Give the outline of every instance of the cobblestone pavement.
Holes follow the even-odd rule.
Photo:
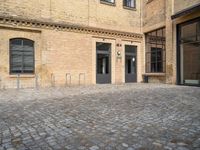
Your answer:
[[[163,150],[187,150],[189,149],[200,150],[200,88],[196,87],[190,87],[170,85],[152,84],[128,84],[124,85],[101,85],[84,87],[56,88],[35,90],[31,89],[15,90],[10,90],[0,91],[0,150],[13,150],[17,149],[22,150],[49,150],[53,149],[57,150],[61,149],[72,150],[146,150]]]

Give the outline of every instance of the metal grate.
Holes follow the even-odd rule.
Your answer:
[[[166,57],[165,46],[165,28],[163,28],[147,33],[146,36],[146,72],[149,73],[161,73],[165,72]]]

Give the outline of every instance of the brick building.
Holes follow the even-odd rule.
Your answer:
[[[144,77],[148,78],[148,82],[159,82],[173,84],[185,84],[200,85],[200,0],[79,0],[75,1],[65,0],[19,0],[15,1],[11,0],[0,0],[0,87],[5,88],[26,87],[41,86],[39,87],[91,84],[102,83],[111,83],[116,84],[130,82],[142,82]]]

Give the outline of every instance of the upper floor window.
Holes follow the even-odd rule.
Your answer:
[[[10,73],[13,74],[21,74],[30,73],[34,73],[34,41],[28,39],[20,38],[10,39]]]
[[[166,65],[165,58],[165,28],[161,28],[163,29],[160,29],[150,32],[146,34],[146,72],[149,73],[161,73],[165,72],[165,63]]]
[[[135,0],[124,0],[124,5],[125,7],[134,8],[136,7]]]
[[[115,3],[115,0],[99,0],[102,2],[113,4]]]

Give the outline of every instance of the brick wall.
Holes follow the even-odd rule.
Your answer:
[[[161,27],[165,26],[165,10],[166,12],[165,5],[165,0],[156,0],[150,1],[144,0],[143,3],[143,10],[142,8],[143,14],[143,30],[144,32],[148,32],[152,30],[154,30]]]
[[[12,87],[16,87],[17,79],[16,75],[9,75],[9,39],[19,37],[27,38],[35,41],[35,60],[36,74],[38,77],[37,81],[42,87],[58,85],[63,86],[70,81],[73,85],[84,84],[96,84],[96,52],[95,43],[98,41],[112,43],[112,83],[124,83],[125,78],[124,69],[124,44],[136,45],[138,47],[137,54],[137,72],[138,82],[142,82],[142,76],[145,72],[145,40],[140,36],[138,37],[137,33],[145,33],[162,27],[166,27],[166,73],[161,76],[151,76],[150,82],[176,83],[176,24],[180,23],[199,16],[199,12],[178,19],[172,23],[171,15],[175,12],[200,1],[192,1],[154,0],[147,2],[147,0],[137,0],[135,10],[131,10],[123,8],[122,0],[116,0],[116,5],[101,4],[99,0],[79,0],[75,1],[67,0],[61,0],[57,1],[49,0],[20,0],[16,1],[10,0],[0,0],[0,17],[4,17],[13,18],[14,21],[0,20],[0,86],[5,88]],[[35,86],[36,76],[34,75],[23,75],[20,77],[21,87],[30,87]],[[38,22],[39,21],[48,23],[36,25],[29,22]],[[51,25],[54,23],[65,25],[64,30],[62,27]],[[116,52],[121,51],[121,58],[117,58]],[[28,22],[17,22],[16,19],[28,20]],[[135,36],[126,35],[127,33],[134,34]],[[83,29],[87,26],[87,30]],[[66,26],[70,26],[68,29]],[[119,31],[124,31],[123,33]]]
[[[175,13],[182,10],[192,6],[196,4],[199,4],[200,2],[200,0],[174,0],[174,13]]]
[[[108,41],[112,43],[112,83],[123,83],[123,76],[124,58],[119,61],[116,58],[116,51],[121,50],[123,55],[123,47],[116,47],[116,44],[122,44],[122,41],[127,41],[131,44],[139,45],[138,50],[139,57],[142,56],[141,43],[141,38],[124,37],[120,33],[113,37],[103,34],[112,30],[129,32],[134,33],[141,33],[141,19],[140,0],[136,0],[136,9],[132,10],[123,8],[122,0],[117,0],[114,6],[105,4],[101,4],[99,0],[76,0],[78,1],[64,0],[55,1],[49,0],[20,0],[16,1],[8,0],[0,0],[0,17],[12,18],[16,21],[7,21],[0,24],[0,51],[0,77],[1,79],[0,86],[4,88],[12,88],[17,86],[18,79],[16,75],[9,75],[9,39],[20,37],[33,40],[35,43],[35,75],[21,75],[19,79],[20,81],[20,87],[35,87],[37,82],[41,87],[52,86],[65,86],[66,83],[74,85],[85,84],[96,84],[96,70],[96,49],[94,45],[96,41]],[[48,25],[54,23],[66,26],[75,26],[83,28],[87,27],[89,31],[91,26],[93,33],[81,32],[83,30],[76,31],[67,29],[67,31],[58,29],[50,26],[46,27],[36,26],[29,22],[38,22],[42,21]],[[106,29],[106,31],[94,35],[94,28]],[[141,81],[141,67],[139,67],[138,83]],[[18,20],[25,20],[20,23],[16,22]],[[142,61],[141,57],[137,61]],[[138,64],[142,66],[142,62]]]
[[[136,10],[129,10],[123,8],[122,0],[116,0],[115,6],[108,5],[100,3],[100,0],[78,0],[74,1],[70,0],[61,0],[57,1],[49,0],[19,0],[15,1],[11,0],[0,0],[0,16],[10,16],[38,20],[54,22],[76,24],[101,28],[112,29],[139,33],[141,32],[140,27],[141,21],[140,12],[141,14],[140,7],[140,0],[136,0]]]

